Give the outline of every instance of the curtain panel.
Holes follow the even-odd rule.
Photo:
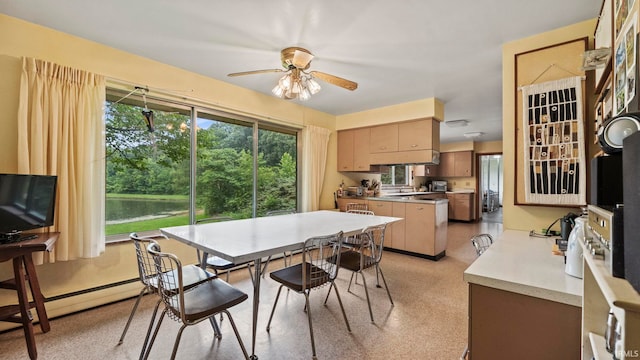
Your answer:
[[[47,258],[33,258],[38,262],[64,261],[98,256],[105,251],[104,217],[105,181],[105,155],[103,110],[106,90],[104,76],[40,60],[24,57],[21,78],[18,117],[18,169],[20,173],[31,174],[56,175],[58,180],[54,226],[49,230],[61,232],[53,252],[39,255]]]
[[[325,128],[310,125],[306,125],[302,132],[303,143],[302,148],[303,155],[302,158],[302,192],[301,207],[303,212],[319,210],[320,204],[320,196],[322,191],[324,176],[325,175],[328,146],[331,131]]]

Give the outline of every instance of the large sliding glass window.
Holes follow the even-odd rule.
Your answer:
[[[296,210],[297,185],[297,138],[295,133],[274,127],[260,126],[258,132],[258,147],[259,151],[258,164],[257,216],[265,216],[269,211]]]
[[[105,114],[106,136],[106,233],[109,239],[122,239],[131,232],[145,233],[157,233],[158,228],[193,223],[198,219],[222,216],[238,219],[264,215],[270,210],[297,209],[297,157],[298,141],[296,129],[260,123],[256,120],[231,116],[184,104],[179,104],[143,96],[137,92],[128,94],[111,89],[108,93]],[[191,119],[195,119],[195,129],[191,128]]]
[[[252,123],[232,122],[228,119],[202,112],[198,112],[196,172],[196,218],[204,218],[226,216],[238,219],[243,218],[253,217],[253,127]]]

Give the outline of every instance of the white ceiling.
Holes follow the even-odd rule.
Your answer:
[[[464,141],[463,132],[480,131],[486,133],[476,141],[502,140],[502,80],[501,47],[504,43],[597,17],[603,0],[393,0],[253,0],[222,1],[218,0],[115,0],[103,1],[71,0],[0,0],[0,12],[12,16],[250,89],[269,94],[281,74],[269,73],[230,78],[227,73],[280,67],[280,49],[291,46],[307,47],[315,56],[310,68],[356,81],[360,86],[353,92],[322,82],[323,90],[302,105],[336,115],[349,113],[431,97],[439,98],[445,105],[445,120],[468,119],[469,126],[461,128],[441,127],[441,142]]]

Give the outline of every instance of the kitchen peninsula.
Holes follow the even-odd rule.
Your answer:
[[[563,257],[551,254],[554,238],[531,237],[527,231],[507,230],[465,271],[463,277],[469,284],[469,359],[580,359],[581,349],[581,330],[582,280],[565,274]]]
[[[447,199],[425,199],[429,193],[403,193],[391,196],[371,197],[350,197],[338,198],[338,205],[341,211],[345,211],[346,204],[351,202],[366,203],[371,211],[377,215],[398,217],[404,219],[389,226],[385,235],[385,249],[410,255],[417,256],[432,260],[438,260],[446,255],[447,239],[448,203]]]

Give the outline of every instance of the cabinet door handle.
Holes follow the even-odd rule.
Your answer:
[[[412,144],[411,147],[415,147],[414,148],[418,146],[417,144]]]

